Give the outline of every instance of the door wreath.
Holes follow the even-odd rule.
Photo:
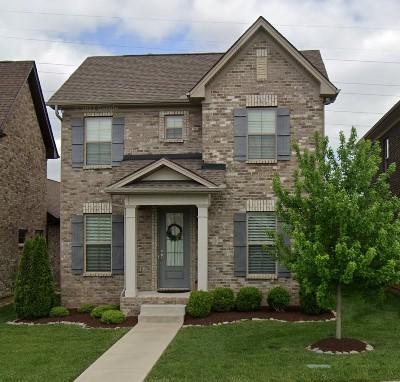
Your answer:
[[[180,225],[173,223],[169,225],[166,232],[167,237],[172,241],[178,241],[182,239],[182,228]]]

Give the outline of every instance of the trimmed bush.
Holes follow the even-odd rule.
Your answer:
[[[236,298],[236,309],[239,311],[252,311],[257,310],[260,308],[262,297],[262,295],[258,288],[254,287],[242,287],[239,291]]]
[[[55,301],[54,286],[53,278],[48,257],[46,239],[39,235],[30,240],[26,240],[24,246],[22,256],[20,261],[15,290],[15,307],[18,318],[25,319],[29,319],[43,317],[48,315]]]
[[[235,298],[233,290],[229,288],[216,288],[212,293],[213,301],[212,308],[214,311],[221,312],[231,311],[234,308],[235,304]]]
[[[313,315],[317,315],[323,313],[325,310],[319,306],[315,292],[306,292],[304,288],[300,288],[299,296],[300,304],[300,311],[306,314]]]
[[[186,307],[186,310],[188,314],[194,317],[205,317],[209,315],[211,311],[213,300],[212,293],[205,291],[192,291],[190,295],[188,303]]]
[[[62,306],[54,306],[50,311],[49,316],[52,317],[57,317],[68,316],[70,313],[68,309]]]
[[[109,305],[101,305],[96,307],[91,311],[90,315],[94,318],[101,318],[103,314],[105,311],[114,310],[118,310],[118,306],[111,304],[107,304]]]
[[[283,311],[289,306],[290,300],[290,295],[287,289],[286,289],[282,287],[275,287],[270,290],[268,294],[267,299],[268,306],[276,311]]]
[[[111,309],[113,310],[108,310],[104,311],[101,317],[101,321],[104,323],[111,324],[117,324],[122,323],[125,319],[125,315],[119,310]]]
[[[83,313],[91,313],[92,311],[96,306],[97,305],[86,303],[82,304],[81,304],[78,309],[78,312]]]

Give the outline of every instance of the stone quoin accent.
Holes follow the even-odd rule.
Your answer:
[[[86,214],[111,214],[112,212],[112,203],[106,202],[103,203],[99,202],[90,202],[88,203],[84,203],[83,208],[83,213]]]
[[[256,211],[263,212],[271,212],[275,211],[275,200],[271,199],[272,200],[247,200],[246,205],[246,211],[249,212],[258,212]]]

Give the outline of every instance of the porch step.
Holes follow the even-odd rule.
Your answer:
[[[185,312],[185,305],[181,304],[143,304],[140,309],[140,313],[138,317],[138,322],[157,323],[183,323]]]

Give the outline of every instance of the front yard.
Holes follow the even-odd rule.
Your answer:
[[[9,305],[0,309],[0,382],[31,381],[72,381],[107,349],[129,329],[84,329],[70,325],[24,326],[17,326],[7,325],[6,321],[14,319],[13,307]]]
[[[379,306],[365,303],[356,298],[346,298],[344,316],[344,336],[364,339],[375,347],[375,351],[351,356],[327,355],[320,355],[304,350],[306,346],[320,339],[330,336],[334,333],[334,322],[318,323],[287,323],[254,321],[220,326],[198,327],[190,327],[182,329],[153,369],[146,381],[242,381],[329,382],[400,380],[400,296],[389,295],[386,301]],[[328,369],[309,369],[306,364],[327,364],[332,367]]]

